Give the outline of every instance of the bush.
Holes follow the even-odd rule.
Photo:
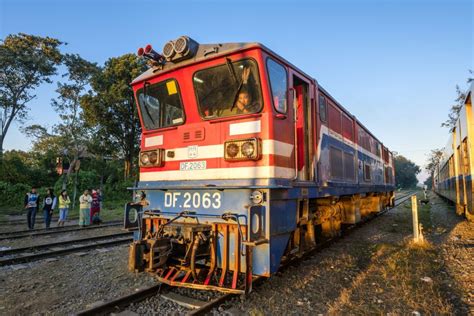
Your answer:
[[[13,150],[11,151],[6,151],[3,155],[3,157],[0,161],[0,181],[13,184],[20,183],[31,185],[38,187],[44,187],[53,183],[58,177],[54,169],[55,166],[54,161],[54,157],[50,155],[39,156],[31,152],[26,152]]]
[[[30,191],[32,186],[35,186],[40,196],[40,204],[45,194],[48,187],[53,188],[54,193],[58,196],[61,192],[63,181],[63,176],[60,176],[55,173],[55,155],[51,154],[37,154],[32,152],[10,151],[4,152],[4,160],[0,162],[0,207],[9,212],[11,210],[23,210],[24,195]],[[86,158],[81,161],[81,170],[77,173],[77,194],[74,203],[77,209],[79,204],[78,199],[85,189],[95,189],[100,187],[101,177],[103,182],[102,189],[104,208],[118,210],[122,210],[124,204],[132,199],[131,192],[126,188],[134,186],[134,180],[123,180],[123,161],[104,161],[91,158]],[[68,180],[66,187],[71,200],[73,199],[73,193],[74,181],[76,174],[72,174]]]
[[[23,208],[24,198],[25,194],[31,190],[31,186],[23,183],[10,184],[9,182],[0,181],[0,206],[12,206],[18,208]]]

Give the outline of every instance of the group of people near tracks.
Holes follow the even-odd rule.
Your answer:
[[[71,206],[71,200],[66,190],[62,190],[58,196],[55,195],[53,189],[48,188],[45,197],[41,197],[34,186],[25,196],[24,203],[24,209],[27,210],[27,217],[28,229],[34,229],[36,219],[36,215],[40,207],[42,208],[45,228],[50,228],[52,218],[54,211],[57,207],[59,211],[59,216],[57,224],[58,227],[64,226],[65,222],[67,221],[69,210]],[[80,211],[79,212],[79,226],[82,227],[88,226],[92,224],[101,224],[100,214],[102,203],[102,195],[99,189],[87,189],[79,198]]]

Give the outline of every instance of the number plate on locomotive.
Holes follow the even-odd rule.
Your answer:
[[[205,170],[206,168],[206,161],[194,161],[192,162],[181,162],[180,165],[180,170],[186,171],[197,170]]]
[[[198,209],[211,209],[219,209],[222,205],[222,192],[208,192],[204,191],[192,192],[168,192],[170,191],[164,193],[164,207],[167,208]]]

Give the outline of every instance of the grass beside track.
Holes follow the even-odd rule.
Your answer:
[[[329,314],[338,314],[347,311],[356,314],[367,315],[380,313],[382,306],[387,306],[396,313],[406,310],[407,306],[413,307],[413,311],[421,311],[429,313],[453,314],[452,307],[443,294],[444,279],[441,274],[443,267],[435,249],[427,244],[421,246],[408,243],[398,245],[390,244],[381,244],[376,246],[369,265],[365,271],[357,276],[353,281],[352,286],[344,290],[340,295],[338,300],[330,306]]]
[[[380,314],[381,310],[390,310],[397,314],[406,312],[408,306],[413,312],[417,311],[428,314],[454,314],[453,306],[444,290],[450,281],[446,279],[445,269],[442,256],[436,246],[426,240],[418,243],[413,242],[410,233],[412,229],[411,202],[407,201],[401,206],[402,210],[396,218],[392,225],[386,227],[385,232],[389,234],[401,234],[408,235],[402,242],[373,244],[371,251],[370,260],[368,260],[366,269],[353,280],[351,286],[343,290],[338,299],[330,305],[329,314],[343,314],[349,311],[354,314],[366,315],[371,314]],[[427,230],[432,230],[431,205],[418,205],[419,222]],[[422,198],[424,194],[418,193],[418,201]]]

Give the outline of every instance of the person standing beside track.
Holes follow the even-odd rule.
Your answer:
[[[99,209],[101,210],[103,206],[102,200],[103,200],[101,189],[100,188],[96,190],[98,196],[99,202]]]
[[[24,204],[24,208],[27,209],[27,217],[28,227],[30,230],[34,229],[36,214],[38,208],[39,202],[39,198],[40,198],[37,192],[35,187],[32,187],[31,191],[25,195]]]
[[[62,190],[60,195],[58,199],[59,201],[59,215],[58,226],[64,226],[64,224],[67,219],[68,214],[69,206],[71,202],[66,190]]]
[[[85,190],[83,195],[80,196],[79,200],[80,204],[79,221],[79,225],[80,227],[87,226],[90,224],[90,210],[91,206],[92,198],[89,193],[89,190]]]
[[[100,195],[97,190],[92,190],[92,201],[90,211],[90,224],[100,224]]]
[[[55,207],[57,203],[57,199],[53,192],[53,189],[49,188],[47,190],[47,194],[44,199],[43,202],[43,210],[44,218],[45,228],[49,228],[50,226],[52,215]]]

